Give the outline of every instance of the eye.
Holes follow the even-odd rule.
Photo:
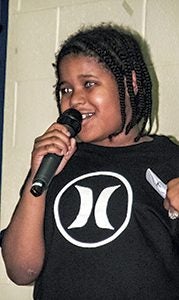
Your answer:
[[[64,96],[67,95],[71,94],[73,92],[72,88],[68,87],[60,87],[59,91],[60,99]]]
[[[85,81],[85,86],[86,88],[90,88],[94,86],[96,83],[93,81],[87,81],[86,83]]]

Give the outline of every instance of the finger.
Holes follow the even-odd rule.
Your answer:
[[[168,215],[170,219],[174,220],[178,218],[179,218],[179,211],[175,210],[174,208],[170,206],[168,211]]]
[[[173,207],[171,206],[167,198],[166,200],[165,198],[164,203],[164,207],[168,212],[168,216],[171,220],[175,220],[175,219],[179,218],[179,211],[178,211]]]
[[[54,144],[56,143],[60,140],[67,144],[69,144],[69,140],[70,134],[67,130],[68,129],[64,129],[64,126],[63,126],[56,128],[57,127],[52,127],[51,130],[46,131],[43,135],[36,138],[35,141],[34,147],[37,148],[51,143]]]
[[[176,179],[172,179],[167,185],[167,199],[171,207],[172,207],[176,210],[179,211],[179,178],[174,178]]]
[[[64,155],[69,151],[71,150],[71,144],[70,142],[67,144],[60,140],[57,144],[53,143],[48,144],[48,143],[44,145],[44,141],[42,144],[38,145],[38,147],[34,146],[34,148],[32,152],[31,163],[31,168],[33,172],[36,172],[39,167],[42,160],[45,155],[49,153],[54,153],[60,156]]]
[[[46,131],[45,134],[48,133],[53,132],[55,130],[59,131],[64,133],[65,135],[70,136],[70,133],[66,126],[62,124],[55,122],[57,123],[53,123]]]
[[[75,152],[77,148],[76,145],[76,140],[73,138],[71,138],[71,146],[69,147],[69,151],[64,155],[60,164],[56,172],[56,174],[57,174],[62,171],[62,170],[73,155]]]
[[[168,199],[166,199],[168,198],[164,199],[164,203],[162,204],[164,204],[164,208],[167,210],[169,210],[170,205]]]
[[[175,207],[173,207],[170,203],[167,198],[164,200],[164,208],[172,213],[173,213],[178,210],[175,209]]]
[[[44,155],[48,153],[55,153],[59,155],[63,155],[69,150],[70,144],[70,139],[68,135],[64,134],[64,132],[60,131],[55,129],[55,130],[48,132],[46,132],[43,136],[39,137],[35,140],[33,152],[34,152],[34,156],[36,153],[40,153],[40,155]]]

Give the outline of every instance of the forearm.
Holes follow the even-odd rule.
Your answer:
[[[26,185],[21,198],[3,238],[2,248],[2,252],[8,275],[15,283],[20,284],[28,284],[35,280],[39,274],[41,270],[43,264],[44,256],[44,237],[43,230],[45,203],[45,194],[40,197],[36,198],[30,193],[31,182],[30,178],[26,184]]]
[[[37,198],[33,196],[30,192],[32,181],[42,161],[43,157],[49,153],[54,153],[60,156],[63,155],[63,158],[56,172],[56,174],[62,170],[76,149],[76,140],[70,137],[68,129],[63,124],[54,123],[49,128],[42,136],[36,138],[32,152],[31,167],[31,172],[27,181],[21,198],[3,238],[2,248],[2,252],[8,275],[16,284],[29,284],[37,278],[43,266],[45,252],[44,239],[44,222],[45,200],[45,192],[41,196]]]

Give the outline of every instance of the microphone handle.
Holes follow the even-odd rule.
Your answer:
[[[55,173],[55,172],[59,165],[61,161],[63,156],[59,156],[54,153],[50,153],[46,155],[45,155],[39,168],[34,178],[30,192],[36,197],[40,196],[48,187]],[[68,109],[58,118],[57,122],[64,125],[68,130],[70,134],[71,137],[75,137],[80,131],[81,130],[82,116],[80,112],[72,108],[69,109]]]
[[[61,161],[63,156],[60,156],[56,154],[50,153],[46,155],[45,155],[39,168],[34,178],[32,186],[30,192],[36,197],[40,196],[48,187],[54,175],[54,174],[58,167]]]

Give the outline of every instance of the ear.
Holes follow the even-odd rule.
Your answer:
[[[132,74],[132,83],[135,96],[136,94],[137,96],[138,91],[138,87],[137,82],[136,73],[133,69]]]

